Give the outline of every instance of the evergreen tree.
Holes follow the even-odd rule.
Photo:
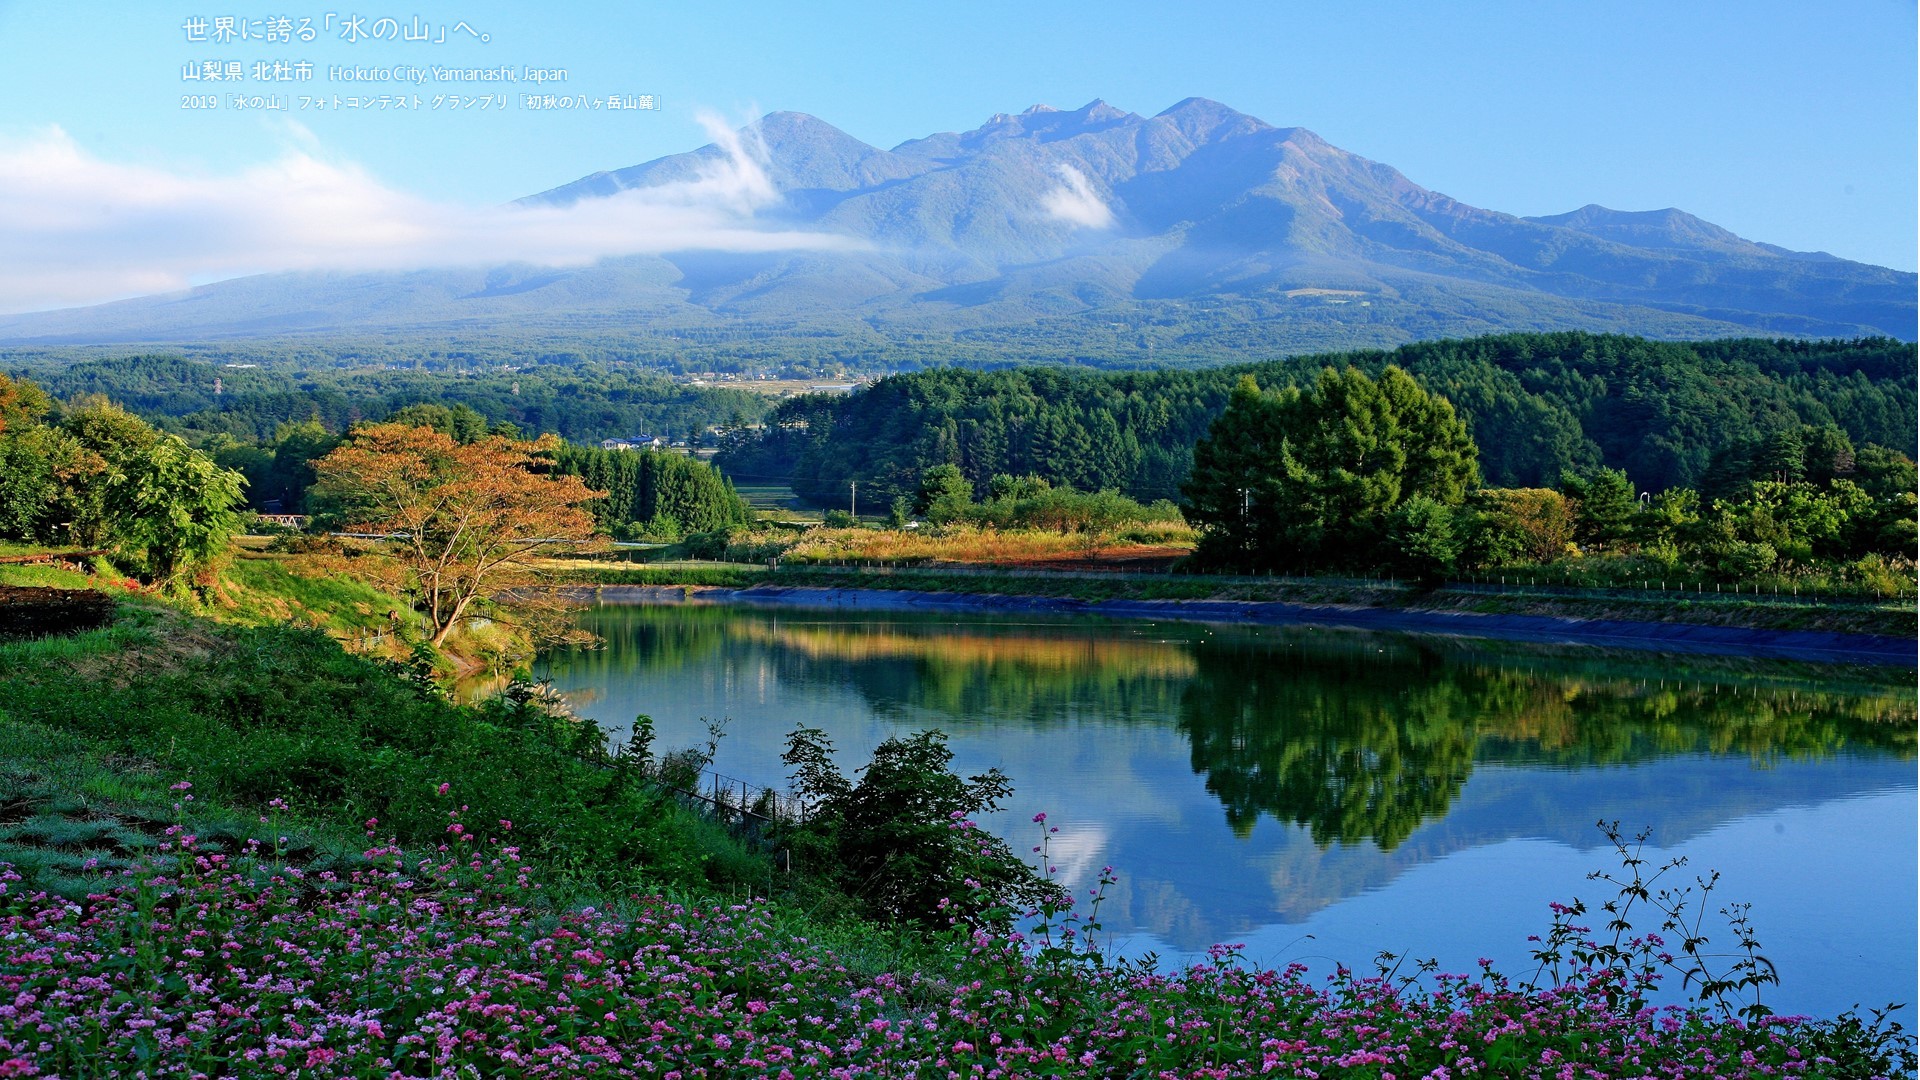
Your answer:
[[[960,519],[972,507],[972,487],[956,465],[938,465],[927,471],[923,477],[915,504],[915,510],[933,524],[944,524]]]
[[[1575,539],[1582,544],[1611,550],[1619,548],[1631,538],[1637,505],[1633,485],[1624,471],[1602,468],[1583,474],[1565,473],[1562,477],[1561,491],[1574,503]]]
[[[752,514],[726,478],[703,461],[675,452],[615,450],[567,445],[552,453],[551,468],[559,474],[579,476],[588,487],[607,494],[586,505],[600,531],[620,535],[637,532],[652,536],[665,536],[685,532],[707,532],[749,522]]]
[[[1364,563],[1383,536],[1387,515],[1416,494],[1446,506],[1458,505],[1478,479],[1477,449],[1447,399],[1428,393],[1398,368],[1388,367],[1377,382],[1355,368],[1323,370],[1307,391],[1290,386],[1276,395],[1263,394],[1249,376],[1237,385],[1225,412],[1195,449],[1194,473],[1186,488],[1188,519],[1203,529],[1200,558],[1256,568],[1303,569]]]

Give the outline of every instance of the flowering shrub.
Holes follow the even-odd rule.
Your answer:
[[[18,878],[0,866],[0,1076],[217,1075],[354,1076],[852,1076],[1715,1077],[1834,1075],[1831,1061],[1803,1051],[1808,1029],[1790,1018],[1748,1023],[1675,1008],[1620,1011],[1609,973],[1575,972],[1565,986],[1523,992],[1492,971],[1437,977],[1431,990],[1343,973],[1316,987],[1302,968],[1247,970],[1230,947],[1180,974],[1037,957],[1017,936],[954,924],[943,961],[918,973],[863,975],[808,939],[782,910],[763,904],[691,904],[637,897],[613,910],[554,910],[511,844],[509,822],[476,828],[451,811],[444,845],[424,857],[376,845],[364,869],[337,875],[278,866],[265,852],[228,859],[176,830],[160,854],[79,902],[21,892]]]

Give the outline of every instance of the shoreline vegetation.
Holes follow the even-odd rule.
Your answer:
[[[1098,890],[1078,898],[1047,889],[1045,815],[1035,822],[1041,869],[1028,871],[1008,852],[975,843],[971,814],[990,809],[1006,779],[952,777],[937,738],[905,739],[854,782],[822,764],[817,733],[797,732],[789,761],[816,814],[768,844],[690,810],[658,778],[699,758],[607,744],[602,733],[524,683],[473,706],[449,702],[429,672],[349,653],[318,626],[240,625],[178,610],[186,601],[128,594],[111,626],[0,644],[0,978],[14,1007],[0,1020],[0,1057],[12,1076],[110,1077],[165,1062],[203,1073],[393,1074],[602,1075],[950,1075],[1719,1077],[1912,1075],[1910,1041],[1888,1016],[1774,1017],[1761,1007],[1765,957],[1737,925],[1696,931],[1731,951],[1690,976],[1631,931],[1592,933],[1577,902],[1542,913],[1538,971],[1451,973],[1384,961],[1376,972],[1250,967],[1230,943],[1183,972],[1101,956]],[[834,879],[833,865],[884,864],[910,840],[918,869],[884,904]],[[1716,991],[1678,1005],[1650,996],[1664,974],[1669,989],[1711,978]],[[926,818],[899,816],[913,792],[938,793]],[[1642,890],[1642,868],[1626,862],[1619,882]],[[946,882],[953,896],[918,896],[923,881]],[[965,893],[976,879],[1026,891]],[[1660,914],[1630,907],[1627,918],[1652,928]]]
[[[831,585],[816,579],[803,584],[761,582],[748,586],[669,584],[603,584],[579,587],[571,595],[601,603],[657,603],[698,602],[887,611],[1018,612],[1101,618],[1309,626],[1479,638],[1554,645],[1587,645],[1600,648],[1763,657],[1843,664],[1916,666],[1916,647],[1913,638],[1878,634],[1778,629],[1724,623],[1666,622],[1552,614],[1506,614],[1463,609],[1457,606],[1361,605],[1345,602],[1194,598],[1086,599],[1049,593],[942,591],[907,577],[910,588],[876,588],[874,578]]]
[[[677,562],[642,566],[601,563],[573,566],[559,577],[573,589],[642,586],[728,593],[750,601],[789,590],[890,593],[927,596],[927,602],[990,608],[1016,606],[1019,600],[1057,601],[1056,610],[1178,616],[1184,604],[1194,617],[1241,621],[1333,621],[1355,619],[1391,630],[1395,614],[1408,616],[1407,626],[1437,627],[1433,617],[1450,617],[1458,627],[1450,632],[1473,636],[1476,623],[1492,629],[1500,619],[1559,620],[1570,638],[1594,623],[1609,624],[1591,636],[1630,637],[1634,627],[1668,629],[1641,635],[1653,642],[1684,640],[1683,626],[1748,631],[1762,648],[1769,636],[1804,635],[1811,649],[1816,635],[1858,636],[1879,655],[1897,655],[1901,645],[1912,664],[1915,611],[1910,603],[1864,599],[1840,600],[1658,588],[1604,589],[1499,581],[1451,582],[1433,588],[1384,579],[1310,578],[1040,570],[970,566],[929,567],[735,564]],[[1542,625],[1525,632],[1546,633]]]

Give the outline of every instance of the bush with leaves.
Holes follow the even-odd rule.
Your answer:
[[[240,519],[235,509],[242,501],[243,475],[219,466],[211,456],[191,448],[177,436],[159,432],[143,420],[101,399],[71,405],[57,426],[40,423],[46,400],[30,383],[0,382],[0,537],[44,543],[70,543],[91,547],[108,546],[149,581],[170,585],[220,560]]]
[[[942,464],[929,469],[923,475],[914,505],[916,511],[934,524],[943,524],[965,517],[972,508],[973,487],[958,467],[950,464]]]
[[[1056,486],[1034,476],[1016,478],[1002,473],[991,480],[989,500],[973,509],[968,516],[978,524],[1000,528],[1035,528],[1063,533],[1105,534],[1127,525],[1182,522],[1178,507],[1163,499],[1146,506],[1112,489],[1084,493],[1066,485]]]
[[[943,732],[932,730],[882,742],[855,782],[844,776],[834,762],[831,740],[818,728],[800,727],[790,734],[783,761],[793,769],[794,790],[810,810],[790,839],[796,857],[826,869],[844,892],[858,899],[864,915],[882,922],[908,921],[939,928],[956,918],[972,924],[1006,927],[1015,914],[1061,898],[1059,887],[1038,877],[1005,843],[978,828],[973,818],[997,810],[1013,788],[998,768],[964,779],[950,771],[952,755]]]
[[[1437,585],[1445,580],[1460,558],[1463,547],[1454,509],[1423,495],[1416,495],[1401,504],[1387,519],[1384,561],[1424,585]]]

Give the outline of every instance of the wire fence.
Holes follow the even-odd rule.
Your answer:
[[[734,836],[769,848],[778,829],[804,823],[808,809],[803,799],[705,768],[696,769],[679,755],[669,754],[664,758],[652,759],[638,766],[640,774],[680,805],[728,829]]]

